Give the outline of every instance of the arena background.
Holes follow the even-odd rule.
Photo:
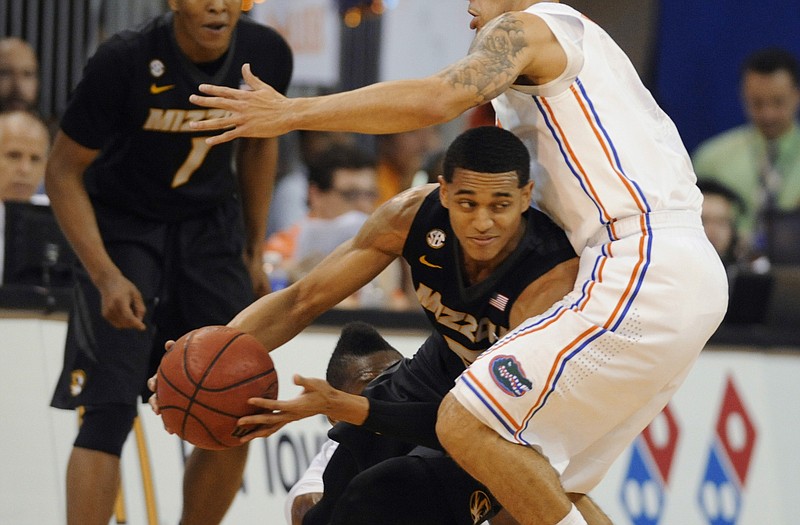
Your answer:
[[[790,523],[800,512],[794,488],[800,485],[800,461],[795,453],[799,423],[800,369],[800,278],[796,268],[786,269],[768,312],[766,326],[729,327],[719,332],[668,409],[614,465],[608,477],[593,494],[618,525],[754,525],[758,523]],[[707,4],[679,0],[567,0],[603,25],[625,48],[650,89],[674,119],[689,149],[707,136],[743,121],[738,95],[738,64],[747,53],[765,45],[783,45],[800,54],[800,13],[795,0],[724,0]],[[9,289],[0,287],[0,350],[6,358],[5,379],[1,384],[0,465],[0,524],[64,523],[63,479],[71,440],[78,422],[74,414],[47,407],[61,358],[67,297],[51,297],[46,291]],[[382,0],[387,9],[381,17],[367,17],[352,28],[342,22],[342,4],[329,0],[268,0],[256,6],[249,15],[279,27],[296,51],[297,66],[292,94],[304,94],[323,89],[356,87],[376,80],[426,75],[463,55],[471,40],[464,0]],[[42,64],[41,113],[56,120],[88,57],[106,36],[164,10],[165,0],[0,0],[0,34],[22,36],[35,44]],[[165,432],[147,407],[142,407],[140,429],[125,446],[122,518],[130,525],[176,524],[185,445]],[[224,524],[245,523],[282,524],[284,494],[313,455],[328,426],[323,417],[297,423],[254,447],[243,488]],[[421,317],[346,311],[328,317],[273,354],[282,379],[295,371],[320,377],[341,324],[354,317],[377,322],[393,344],[410,356],[424,336],[425,324]],[[298,391],[284,379],[280,397],[292,397]]]

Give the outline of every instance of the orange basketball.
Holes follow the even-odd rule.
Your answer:
[[[237,420],[243,416],[258,413],[260,409],[248,404],[247,400],[252,397],[276,399],[278,394],[278,379],[270,354],[254,337],[227,326],[207,326],[192,331],[179,338],[162,359],[157,374],[157,398],[165,428],[198,447],[206,449],[223,449],[241,445],[239,439],[251,431],[253,427],[238,427]]]

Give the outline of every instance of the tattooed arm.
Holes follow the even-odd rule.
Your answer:
[[[300,98],[283,97],[250,73],[248,66],[243,67],[244,78],[254,90],[246,91],[202,84],[199,89],[208,96],[192,96],[192,102],[201,106],[228,110],[228,116],[195,123],[191,127],[200,130],[229,130],[206,140],[213,145],[239,137],[272,137],[297,129],[356,132],[373,134],[394,133],[430,126],[451,120],[467,110],[495,98],[514,83],[541,84],[556,78],[566,67],[566,56],[557,40],[541,18],[522,12],[509,12],[497,17],[478,32],[467,56],[436,74],[422,79],[394,81],[375,84],[356,90],[322,97]]]

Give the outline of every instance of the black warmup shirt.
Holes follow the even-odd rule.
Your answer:
[[[83,78],[74,92],[61,124],[62,131],[86,148],[102,150],[86,172],[86,187],[92,200],[158,221],[175,221],[209,210],[235,194],[237,184],[232,172],[232,142],[210,147],[202,139],[211,134],[189,130],[189,122],[219,116],[221,112],[193,105],[188,100],[202,82],[238,88],[242,85],[241,66],[250,62],[253,73],[281,93],[286,92],[292,73],[292,54],[286,42],[278,33],[243,16],[239,21],[228,51],[216,64],[192,64],[179,50],[172,28],[172,14],[168,13],[151,21],[138,30],[121,32],[102,44],[86,66]]]

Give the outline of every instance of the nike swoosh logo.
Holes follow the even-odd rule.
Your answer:
[[[150,92],[151,94],[156,95],[165,92],[174,88],[175,86],[174,84],[161,86],[157,86],[154,82],[150,87]]]
[[[429,267],[437,269],[442,269],[442,266],[436,265],[427,261],[426,256],[427,255],[423,255],[419,257],[419,262]]]

